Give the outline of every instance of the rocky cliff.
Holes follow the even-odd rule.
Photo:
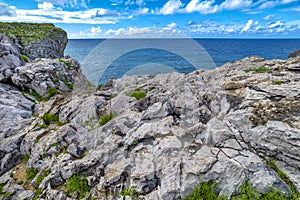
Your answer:
[[[68,39],[67,38],[67,33],[63,30],[54,26],[53,24],[22,23],[14,22],[10,23],[4,22],[0,22],[0,34],[3,34],[9,37],[20,49],[21,53],[25,55],[31,59],[40,58],[59,58],[64,56],[64,50],[66,47]]]
[[[26,63],[22,61],[18,48],[2,35],[0,44],[1,52],[0,59],[2,78],[0,85],[0,187],[0,199],[124,199],[175,199],[184,199],[201,182],[216,181],[218,194],[232,195],[247,181],[261,191],[269,191],[271,187],[294,199],[299,198],[290,194],[300,189],[300,58],[295,55],[287,60],[267,60],[257,57],[249,57],[223,66],[213,71],[200,70],[186,75],[175,73],[154,76],[124,77],[118,80],[112,79],[98,90],[87,82],[77,62],[71,58],[51,59],[39,59]]]

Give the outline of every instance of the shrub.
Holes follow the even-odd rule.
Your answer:
[[[85,177],[83,177],[79,178],[78,175],[74,175],[70,177],[66,183],[66,189],[65,191],[68,196],[70,196],[73,192],[77,192],[78,194],[79,199],[81,199],[85,197],[86,193],[90,191],[91,188],[88,186],[88,182]]]
[[[224,200],[228,199],[224,196],[220,196],[219,198],[217,191],[216,193],[216,183],[210,181],[206,183],[202,182],[194,189],[193,193],[192,193],[185,198],[185,200]]]
[[[97,90],[101,90],[103,86],[103,84],[99,84],[97,87]]]
[[[25,96],[27,94],[31,95],[31,96],[35,97],[36,100],[41,101],[43,100],[43,96],[34,91],[28,92],[30,91],[24,91],[21,93]]]
[[[25,55],[21,55],[22,59],[26,62],[29,62],[29,58]]]
[[[135,99],[139,100],[145,97],[146,95],[146,93],[142,91],[141,90],[140,88],[136,88],[133,92],[129,93],[129,96],[132,97],[137,98]]]
[[[117,115],[111,112],[110,114],[106,114],[101,117],[99,123],[100,126],[102,126],[109,122],[111,120]]]
[[[71,70],[72,68],[71,62],[70,64],[68,61],[62,59],[58,59],[59,61],[60,62],[66,65],[67,66],[67,70]]]
[[[49,125],[54,122],[59,126],[63,125],[63,123],[59,121],[59,117],[57,115],[48,113],[43,116],[43,120],[45,125]]]
[[[244,71],[247,72],[251,72],[251,71],[259,73],[263,73],[267,72],[272,71],[272,69],[264,66],[260,67],[253,67],[246,70]]]
[[[8,197],[11,193],[9,192],[3,192],[3,187],[4,189],[5,184],[0,184],[0,198],[4,197]]]
[[[33,168],[28,168],[26,171],[26,179],[30,181],[33,180],[38,172],[38,171]]]
[[[49,175],[51,172],[49,171],[43,171],[45,172],[41,172],[43,173],[37,177],[36,180],[36,187],[38,187],[42,181],[43,181],[45,177]]]
[[[139,196],[135,189],[133,188],[125,188],[123,189],[122,190],[122,191],[118,193],[118,196],[122,196],[124,197],[128,196],[132,198],[137,198]]]
[[[40,196],[42,194],[42,190],[38,189],[35,191],[35,195],[33,199],[31,200],[37,200]]]
[[[58,90],[55,88],[48,88],[48,92],[47,96],[45,100],[47,100],[56,95],[59,94]]]
[[[284,82],[280,80],[277,80],[273,82],[273,84],[278,85],[280,85],[284,83]]]

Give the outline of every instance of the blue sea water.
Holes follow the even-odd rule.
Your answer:
[[[82,65],[83,71],[88,78],[97,80],[92,80],[96,84],[105,82],[112,76],[117,78],[121,77],[125,74],[143,74],[142,71],[146,74],[150,74],[165,73],[173,70],[182,73],[186,73],[196,70],[193,64],[176,53],[162,49],[148,48],[141,48],[130,51],[116,58],[107,66],[105,66],[103,70],[100,65],[102,64],[103,56],[110,56],[106,49],[102,49],[105,40],[101,39],[70,39],[65,51],[65,55],[69,55],[78,60]],[[208,65],[210,69],[220,66],[228,62],[232,62],[252,55],[256,55],[266,59],[287,59],[289,54],[294,51],[300,49],[300,39],[194,39],[195,42],[201,45],[211,58],[215,65]],[[118,48],[123,49],[132,44],[132,40],[120,41],[120,39],[109,43],[109,44]],[[183,46],[182,52],[187,51],[191,56],[198,57],[198,50],[192,49],[188,46]],[[101,68],[101,74],[99,71],[89,68],[91,62],[87,62],[87,59],[91,60],[91,57],[97,63],[97,67]],[[169,41],[170,44],[181,48],[180,45],[184,43],[180,39]],[[140,47],[147,43],[152,42],[146,39],[139,39]],[[153,68],[150,68],[145,64],[153,64]],[[197,62],[202,62],[201,55]],[[99,50],[95,54],[95,48]],[[166,43],[165,39],[160,39]],[[143,66],[139,69],[137,66]],[[97,78],[93,77],[94,74]]]

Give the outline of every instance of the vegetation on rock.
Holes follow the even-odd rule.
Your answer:
[[[5,184],[0,184],[0,198],[4,197],[8,197],[11,193],[9,192],[3,192],[3,187],[4,189]]]
[[[30,181],[34,179],[38,172],[36,169],[32,168],[27,168],[26,173],[26,179]]]
[[[137,98],[135,99],[139,100],[145,97],[147,94],[140,89],[142,88],[136,88],[133,92],[129,93],[129,96],[132,97]]]
[[[59,117],[55,114],[52,114],[48,113],[43,116],[43,120],[45,125],[49,125],[54,122],[59,126],[63,125],[61,124],[63,123],[59,121]]]
[[[112,113],[106,114],[105,114],[102,116],[101,117],[99,123],[100,126],[102,126],[109,122],[111,120],[116,116],[116,114],[111,112]]]
[[[88,186],[88,182],[86,178],[84,177],[79,178],[78,175],[74,175],[70,177],[66,183],[66,189],[65,191],[68,196],[70,196],[72,193],[77,192],[79,200],[85,197],[86,193],[90,191],[91,188]]]
[[[260,66],[262,67],[253,67],[246,70],[244,71],[247,72],[252,72],[263,73],[267,72],[272,71],[272,69],[264,66]]]

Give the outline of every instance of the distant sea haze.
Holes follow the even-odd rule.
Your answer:
[[[193,39],[204,48],[211,57],[217,67],[229,62],[244,58],[248,56],[256,55],[266,59],[287,59],[289,54],[294,51],[300,49],[300,39]],[[119,68],[126,68],[128,70],[137,66],[149,63],[156,63],[174,68],[181,73],[187,73],[196,70],[189,62],[184,61],[181,57],[166,51],[158,49],[141,49],[130,52],[117,58],[106,70],[102,77],[99,77],[99,83],[104,83],[112,76],[119,78],[124,75]],[[69,55],[78,60],[81,64],[85,64],[85,59],[92,50],[104,41],[104,39],[70,39],[64,54]],[[88,77],[89,70],[83,70]]]

